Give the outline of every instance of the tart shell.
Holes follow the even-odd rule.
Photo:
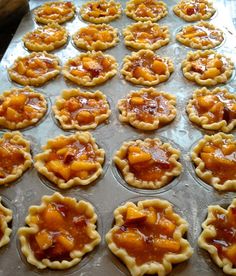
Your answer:
[[[0,213],[3,212],[4,215],[2,216],[0,215],[0,224],[1,230],[3,233],[3,235],[1,239],[0,240],[0,248],[4,246],[9,243],[10,239],[10,237],[12,230],[8,227],[8,223],[12,220],[12,210],[9,209],[3,206],[1,202],[1,195],[0,197]]]

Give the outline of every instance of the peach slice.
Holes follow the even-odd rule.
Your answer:
[[[216,77],[217,76],[221,74],[220,70],[214,67],[212,68],[210,68],[205,71],[202,75],[203,80],[204,79],[208,79],[211,78],[211,79]]]
[[[155,76],[148,72],[147,69],[146,69],[142,67],[139,66],[135,68],[133,72],[133,76],[138,79],[141,78],[145,79],[143,80],[151,81],[155,80]]]
[[[149,206],[147,213],[146,212],[147,216],[146,221],[144,221],[148,224],[153,225],[156,223],[157,219],[157,213],[155,209],[156,208],[150,207]]]
[[[88,171],[92,170],[97,169],[97,164],[92,162],[84,161],[73,161],[71,165],[71,169],[75,171]]]
[[[141,251],[144,247],[144,242],[141,235],[136,232],[122,232],[118,237],[119,241],[125,248],[132,249],[134,246],[137,250],[138,249]]]
[[[166,74],[165,73],[167,69],[167,67],[165,63],[161,61],[157,60],[155,60],[152,65],[152,70],[156,73],[160,75]]]
[[[162,218],[158,221],[158,225],[165,233],[169,234],[173,234],[174,230],[175,232],[176,225],[169,220],[163,217],[160,217]]]
[[[7,120],[12,121],[17,121],[21,119],[21,117],[20,113],[19,113],[15,110],[10,107],[8,107],[6,112],[6,116]]]
[[[61,234],[62,235],[57,236],[56,241],[61,244],[63,248],[67,251],[69,251],[73,250],[74,246],[74,241],[73,237],[69,237]]]
[[[79,111],[76,117],[76,118],[79,123],[83,123],[88,124],[94,121],[94,117],[92,113],[86,110],[82,110],[80,111]]]
[[[126,223],[131,223],[143,221],[145,220],[147,216],[142,212],[132,207],[128,207],[127,209],[126,218]]]
[[[61,227],[60,226],[64,224],[64,219],[61,213],[54,208],[50,203],[45,211],[43,215],[45,223],[46,223],[48,228],[53,230],[57,230]]]
[[[20,107],[24,105],[27,99],[27,96],[23,94],[18,94],[20,95],[15,95],[10,98],[10,100],[9,105],[17,107]]]
[[[142,97],[134,96],[132,98],[131,96],[130,102],[134,105],[142,105],[144,103],[144,99]]]
[[[128,160],[131,165],[142,162],[148,161],[152,159],[152,157],[150,153],[147,153],[142,151],[139,153],[130,153],[128,156]]]
[[[214,96],[210,95],[205,95],[207,96],[201,96],[197,97],[197,100],[198,104],[200,107],[208,109],[212,107],[214,104],[215,103]]]
[[[41,250],[45,250],[51,247],[53,243],[53,241],[52,237],[49,232],[45,231],[47,230],[43,230],[39,232],[35,235],[35,239],[37,243]]]
[[[225,253],[231,262],[235,265],[236,263],[236,244],[232,244],[232,245],[228,247],[225,251]]]
[[[61,176],[63,179],[68,180],[70,177],[70,167],[66,166],[61,160],[52,160],[47,163],[46,162],[46,166],[48,170],[53,172]]]
[[[180,248],[180,243],[178,241],[165,239],[157,238],[155,239],[154,240],[154,246],[161,249],[167,250],[171,252],[178,252]]]

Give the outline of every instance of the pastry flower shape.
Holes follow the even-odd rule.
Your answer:
[[[79,263],[85,254],[93,250],[96,245],[99,244],[101,239],[99,234],[96,230],[96,226],[97,216],[92,205],[84,200],[77,201],[75,198],[65,197],[58,193],[55,193],[50,196],[43,196],[41,205],[37,206],[31,206],[29,209],[29,213],[25,221],[28,226],[19,228],[18,233],[21,245],[21,250],[29,263],[35,266],[39,269],[51,268],[60,270],[69,268]]]
[[[168,44],[170,39],[170,37],[169,30],[167,26],[160,26],[156,23],[150,22],[152,21],[149,21],[145,22],[138,22],[131,25],[130,25],[124,29],[123,28],[123,32],[125,43],[125,45],[134,49],[145,49],[156,50],[163,46]]]
[[[132,276],[140,276],[145,274],[165,275],[171,272],[172,268],[172,264],[177,264],[189,259],[193,253],[193,251],[188,241],[183,237],[188,229],[188,224],[184,219],[174,212],[172,205],[168,201],[159,199],[149,199],[151,200],[138,201],[137,205],[132,202],[128,202],[114,210],[115,225],[106,235],[106,239],[109,249],[118,257],[123,261],[129,270]]]
[[[107,23],[116,19],[120,17],[121,13],[121,4],[112,0],[111,1],[103,0],[99,0],[95,1],[89,1],[82,5],[80,12],[82,19],[94,23]]]
[[[48,179],[58,186],[59,188],[64,189],[79,185],[88,185],[99,177],[103,171],[102,166],[104,162],[105,151],[99,148],[94,139],[89,132],[76,132],[75,134],[68,136],[61,135],[49,140],[46,145],[42,147],[43,152],[35,156],[35,163],[34,165],[37,170]]]
[[[124,63],[121,72],[125,77],[125,79],[135,84],[140,84],[150,86],[156,85],[169,79],[170,75],[174,70],[174,66],[172,61],[167,57],[161,57],[157,55],[151,50],[141,50],[137,52],[133,52],[131,56],[126,56],[123,61]]]
[[[74,129],[81,130],[94,129],[100,124],[107,120],[111,113],[106,97],[103,93],[99,91],[93,92],[83,92],[78,89],[70,89],[66,90],[63,90],[61,96],[57,98],[55,104],[52,108],[55,114],[55,118],[58,119],[63,129]]]
[[[113,47],[117,44],[119,40],[118,35],[118,30],[109,25],[105,24],[91,24],[87,26],[82,28],[72,36],[75,45],[79,48],[80,48],[91,51],[94,50],[96,51],[101,50],[105,50],[109,48]]]
[[[168,14],[167,6],[164,2],[155,0],[129,0],[126,5],[126,7],[125,12],[127,16],[137,21],[147,21],[149,20],[153,22],[157,21],[164,17]]]
[[[121,147],[116,153],[113,160],[118,168],[122,174],[125,181],[130,185],[138,188],[145,189],[158,189],[167,184],[171,182],[171,180],[180,174],[182,170],[182,165],[177,161],[180,157],[180,151],[174,148],[168,143],[163,143],[157,138],[152,139],[147,137],[145,140],[140,140],[124,142]]]
[[[65,64],[62,71],[63,75],[68,79],[73,82],[79,85],[88,86],[94,86],[103,83],[114,76],[117,72],[117,65],[116,61],[114,57],[110,55],[104,55],[101,51],[97,52],[91,52],[83,53],[73,58],[69,59]]]
[[[207,0],[180,0],[180,2],[175,6],[174,6],[173,10],[175,14],[186,21],[192,22],[193,21],[206,20],[212,17],[216,11],[211,1]]]
[[[0,198],[0,248],[9,243],[10,239],[9,237],[10,237],[12,231],[9,227],[8,224],[12,219],[12,211],[9,209],[3,206],[1,202],[1,195]]]
[[[24,128],[29,126],[34,125],[44,116],[47,110],[47,102],[44,96],[31,88],[27,86],[23,88],[14,88],[8,91],[3,92],[0,96],[0,127],[6,128],[14,130]]]
[[[195,169],[197,176],[207,183],[211,185],[216,189],[222,191],[227,191],[232,190],[236,191],[236,143],[235,139],[233,135],[221,133],[216,134],[211,136],[207,135],[204,136],[193,149],[191,155],[192,160],[196,168]]]
[[[31,51],[52,51],[62,46],[66,43],[68,38],[68,34],[67,30],[63,27],[55,23],[52,23],[47,25],[39,27],[36,29],[30,32],[26,33],[22,39],[26,48]]]
[[[30,142],[23,138],[20,132],[17,131],[13,132],[8,132],[4,133],[0,140],[0,157],[1,155],[0,162],[0,185],[6,184],[12,182],[22,176],[23,173],[31,166],[32,162],[30,151]]]
[[[236,241],[235,237],[236,227],[236,199],[233,199],[232,203],[225,209],[218,205],[212,205],[208,207],[208,215],[207,219],[203,222],[202,226],[203,230],[199,237],[198,242],[199,246],[204,249],[208,252],[215,263],[221,268],[225,274],[234,275],[236,274]]]
[[[228,58],[223,55],[212,50],[205,50],[207,51],[202,51],[188,52],[186,59],[182,63],[182,68],[184,76],[189,80],[193,81],[200,85],[212,86],[221,83],[225,83],[229,80],[232,75],[234,69],[234,65],[230,58]]]
[[[210,49],[220,45],[223,42],[224,38],[223,32],[212,24],[208,22],[202,21],[198,23],[197,24],[184,26],[177,34],[176,37],[177,40],[186,46],[190,47],[194,49]]]
[[[18,57],[13,64],[8,70],[8,73],[11,79],[12,80],[22,85],[40,86],[56,76],[60,73],[59,59],[55,55],[49,54],[46,52],[34,52],[29,55],[22,57]]]
[[[212,130],[227,132],[231,131],[236,125],[236,98],[235,94],[229,93],[227,89],[223,88],[216,88],[211,91],[204,87],[203,89],[198,89],[194,92],[192,97],[189,102],[186,109],[190,120],[205,129]]]
[[[35,19],[38,23],[46,24],[51,23],[56,23],[61,24],[73,18],[75,14],[75,7],[73,3],[71,2],[55,1],[51,1],[53,2],[46,2],[34,11]]]
[[[176,102],[176,97],[168,93],[158,91],[153,88],[144,88],[138,91],[132,91],[128,94],[126,98],[119,100],[118,104],[118,108],[120,112],[119,118],[121,122],[129,123],[133,126],[138,129],[145,130],[154,130],[167,124],[171,122],[175,118],[176,114],[176,110],[175,106]]]

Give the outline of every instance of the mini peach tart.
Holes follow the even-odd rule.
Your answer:
[[[38,23],[46,24],[51,23],[56,23],[61,24],[73,18],[75,14],[75,7],[73,3],[71,2],[57,1],[53,1],[51,2],[46,2],[34,11],[35,19]]]
[[[47,110],[47,101],[43,95],[35,91],[29,87],[23,88],[14,88],[8,91],[5,91],[0,97],[0,126],[4,128],[12,129],[12,130],[24,128],[29,126],[34,125],[44,116]]]
[[[114,212],[115,224],[111,230],[106,234],[106,239],[109,249],[118,257],[123,261],[129,270],[132,276],[138,276],[146,274],[166,275],[172,271],[172,264],[180,263],[189,259],[193,255],[193,250],[187,240],[183,237],[186,233],[188,229],[188,224],[184,219],[174,212],[172,204],[165,200],[157,199],[149,199],[151,200],[138,201],[137,205],[132,202],[128,202],[123,205],[118,207]]]
[[[52,23],[47,25],[39,27],[36,29],[30,32],[26,33],[22,39],[26,48],[31,51],[52,51],[62,46],[66,43],[68,38],[68,34],[67,30],[63,27],[55,23]]]
[[[113,27],[106,24],[91,24],[86,27],[81,28],[79,31],[74,34],[72,38],[73,38],[74,44],[79,48],[80,48],[91,51],[93,50],[97,51],[98,50],[105,50],[109,48],[114,47],[118,42],[119,41],[117,29],[113,28]]]
[[[216,52],[212,50],[207,50],[203,51],[188,52],[186,59],[182,63],[182,68],[184,76],[189,80],[193,81],[200,85],[212,86],[218,84],[225,83],[229,80],[232,75],[234,68],[234,63],[228,58],[223,55]]]
[[[167,124],[171,122],[175,118],[176,114],[176,110],[175,106],[176,102],[176,97],[168,93],[158,91],[153,88],[144,88],[138,91],[132,91],[126,98],[119,100],[118,105],[117,105],[120,112],[119,118],[121,122],[129,123],[136,128],[144,130],[154,130]]]
[[[194,25],[191,25],[185,26],[177,33],[176,38],[178,41],[186,46],[196,49],[210,49],[220,45],[223,42],[224,38],[223,32],[212,24],[208,22],[202,21]]]
[[[140,140],[124,142],[121,147],[116,153],[113,160],[118,168],[121,172],[126,182],[130,185],[138,188],[149,189],[157,189],[171,182],[171,180],[180,174],[182,170],[182,165],[177,161],[180,157],[180,151],[174,148],[168,143],[163,143],[157,138],[152,139],[148,138],[144,140]]]
[[[186,21],[192,22],[193,21],[206,20],[212,17],[216,11],[211,1],[207,0],[180,0],[180,2],[175,6],[174,6],[173,10],[175,14]]]
[[[12,230],[10,229],[8,224],[11,222],[12,218],[12,211],[9,209],[3,206],[1,202],[1,195],[0,198],[0,248],[9,243],[10,239],[10,237]]]
[[[13,132],[8,132],[4,133],[0,140],[0,157],[1,155],[0,164],[0,185],[6,184],[12,182],[22,176],[23,173],[31,166],[32,162],[30,151],[30,142],[23,138],[20,132],[17,131]]]
[[[15,61],[13,65],[8,69],[8,73],[11,79],[12,80],[22,85],[40,86],[56,76],[60,73],[59,59],[55,55],[49,54],[46,52],[34,52],[29,55],[22,57],[18,57]]]
[[[94,139],[89,132],[76,132],[75,134],[68,136],[61,135],[48,141],[46,145],[42,147],[43,152],[35,156],[35,163],[34,165],[37,170],[48,179],[57,185],[59,188],[64,189],[79,185],[88,185],[99,177],[103,173],[102,164],[104,163],[105,153],[103,149],[99,148]]]
[[[161,57],[157,55],[151,50],[141,50],[137,52],[133,52],[131,56],[126,56],[123,61],[124,63],[121,72],[124,75],[125,79],[135,84],[138,84],[150,86],[156,85],[169,79],[170,75],[174,70],[174,66],[172,61],[167,57]]]
[[[97,52],[93,51],[91,52],[83,53],[76,57],[68,60],[65,64],[62,71],[64,77],[75,83],[79,85],[86,86],[94,86],[103,83],[114,76],[117,72],[117,65],[116,61],[114,57],[110,55],[104,55],[101,51]]]
[[[197,176],[207,183],[211,185],[216,189],[221,191],[236,190],[236,142],[234,136],[229,134],[222,133],[218,133],[212,136],[206,135],[203,137],[193,149],[191,155],[192,160],[196,168],[195,169]]]
[[[63,129],[74,129],[81,130],[94,129],[100,124],[107,120],[111,113],[106,97],[102,92],[98,91],[92,93],[90,92],[83,92],[78,89],[70,89],[68,90],[63,90],[61,96],[57,98],[55,104],[52,108],[54,112],[56,118],[60,123]]]
[[[155,0],[131,0],[127,2],[125,12],[127,16],[137,21],[147,21],[149,20],[153,22],[157,21],[164,17],[168,14],[167,6],[164,2]]]
[[[236,199],[233,199],[232,203],[225,209],[218,205],[212,205],[208,207],[208,217],[202,224],[203,231],[199,237],[198,241],[198,245],[209,253],[214,262],[221,268],[222,268],[224,273],[230,275],[236,275],[236,239],[235,235],[236,229]]]
[[[229,93],[227,89],[221,88],[216,88],[211,91],[206,88],[202,88],[195,91],[186,108],[189,118],[191,121],[205,129],[212,130],[227,132],[231,131],[236,125],[236,95]]]
[[[112,21],[120,17],[121,13],[121,4],[112,0],[111,1],[103,0],[99,0],[95,1],[89,1],[82,5],[80,12],[82,19],[94,23],[107,23]]]
[[[96,230],[96,226],[97,216],[92,205],[84,200],[77,201],[75,198],[65,197],[58,193],[55,193],[50,196],[43,196],[41,205],[37,206],[30,206],[28,215],[25,221],[27,226],[19,228],[18,233],[21,245],[21,250],[29,263],[35,266],[39,269],[51,268],[60,270],[67,269],[79,263],[85,254],[92,251],[101,241],[100,235]]]
[[[148,22],[138,22],[131,25],[123,29],[123,33],[126,47],[127,46],[136,49],[146,49],[155,50],[169,43],[170,37],[169,31],[167,26],[160,26],[156,23],[152,23],[151,21],[146,21]]]

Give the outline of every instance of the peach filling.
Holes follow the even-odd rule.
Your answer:
[[[147,93],[145,93],[141,95],[135,95],[135,94],[128,98],[126,102],[126,108],[128,112],[135,113],[136,119],[147,123],[153,123],[156,118],[163,115],[168,116],[170,113],[170,109],[168,104],[168,100],[162,95],[151,95]]]
[[[37,12],[37,14],[38,16],[46,19],[57,20],[64,16],[65,16],[72,12],[72,3],[70,2],[59,2],[55,3],[51,3],[50,5],[41,6]]]
[[[58,177],[67,181],[73,178],[78,177],[82,179],[86,179],[90,177],[98,168],[98,164],[96,161],[96,154],[92,144],[90,143],[83,143],[79,141],[72,138],[59,137],[49,142],[50,151],[46,158],[45,165],[49,172],[51,172]]]
[[[228,180],[235,180],[236,178],[236,143],[232,141],[226,140],[223,140],[219,141],[215,141],[207,142],[203,147],[200,153],[200,157],[205,164],[205,169],[211,171],[214,177],[218,177],[221,181],[221,183],[222,183]]]
[[[197,112],[199,117],[203,116],[208,118],[208,123],[212,123],[217,122],[224,120],[228,123],[232,122],[231,121],[236,119],[236,100],[234,99],[227,98],[225,94],[223,93],[217,93],[219,94],[209,95],[199,96],[196,98],[196,102],[194,105],[194,107]]]
[[[81,28],[78,34],[77,35],[77,39],[81,38],[87,42],[90,46],[93,42],[99,41],[106,42],[112,42],[113,38],[114,38],[110,31],[107,27],[89,26],[87,27]]]
[[[23,92],[14,92],[0,100],[0,115],[1,117],[5,117],[7,121],[13,122],[17,123],[22,122],[25,120],[31,120],[37,117],[39,113],[41,114],[44,107],[44,103],[42,99],[38,96],[33,93],[32,93],[25,91]]]
[[[118,12],[118,8],[112,3],[108,3],[104,2],[104,3],[97,1],[99,2],[93,2],[87,5],[85,11],[85,12],[89,17],[93,17],[98,18],[109,16],[115,16]]]
[[[236,209],[235,207],[231,207],[226,214],[218,210],[214,212],[214,221],[211,222],[211,225],[213,225],[216,231],[216,236],[207,239],[206,241],[207,243],[216,247],[218,254],[221,260],[225,258],[229,259],[232,263],[235,268],[236,264],[236,234],[235,236],[236,228]]]
[[[30,247],[34,254],[35,258],[39,260],[48,259],[51,261],[55,261],[72,260],[70,253],[75,250],[81,250],[92,241],[88,234],[88,225],[90,217],[88,217],[84,211],[77,208],[69,201],[63,200],[65,201],[52,202],[48,203],[45,209],[31,217],[31,221],[38,226],[38,231],[34,234],[30,234],[28,237]]]
[[[197,14],[205,15],[206,14],[210,11],[210,7],[209,9],[207,2],[204,0],[187,0],[183,1],[182,1],[178,4],[178,8],[185,14],[189,16]]]
[[[164,39],[166,38],[165,34],[164,34],[162,29],[158,26],[152,26],[150,29],[150,26],[134,26],[131,30],[133,38],[132,40],[136,42],[143,43],[147,43],[151,44],[154,43],[159,40]]]
[[[158,145],[154,142],[150,142],[149,145],[142,146],[136,145],[129,146],[126,157],[128,161],[130,171],[134,174],[136,178],[145,181],[159,181],[165,173],[173,169],[173,165],[169,161],[170,153],[163,149]]]
[[[162,262],[165,255],[171,253],[175,254],[180,252],[181,248],[180,241],[173,238],[173,234],[176,228],[177,224],[172,214],[166,215],[164,209],[153,207],[147,207],[142,210],[139,210],[133,207],[128,207],[126,212],[123,214],[124,224],[112,233],[112,238],[118,248],[125,249],[129,256],[135,258],[136,265],[141,265],[148,262]]]
[[[105,105],[104,101],[98,97],[92,97],[79,96],[75,97],[72,97],[65,101],[60,110],[60,114],[61,116],[65,116],[67,117],[65,121],[66,123],[70,124],[73,122],[75,122],[80,125],[87,125],[91,124],[95,122],[95,117],[107,113],[107,108]]]
[[[154,0],[133,0],[134,6],[134,12],[136,16],[141,17],[149,17],[153,18],[157,16],[159,14],[163,12],[164,12],[165,8],[162,4],[158,3],[158,1]]]
[[[64,37],[64,31],[60,29],[47,26],[44,27],[39,29],[38,29],[32,32],[27,36],[27,40],[32,41],[35,43],[40,44],[44,44],[48,45],[49,44],[57,41],[61,41]]]

